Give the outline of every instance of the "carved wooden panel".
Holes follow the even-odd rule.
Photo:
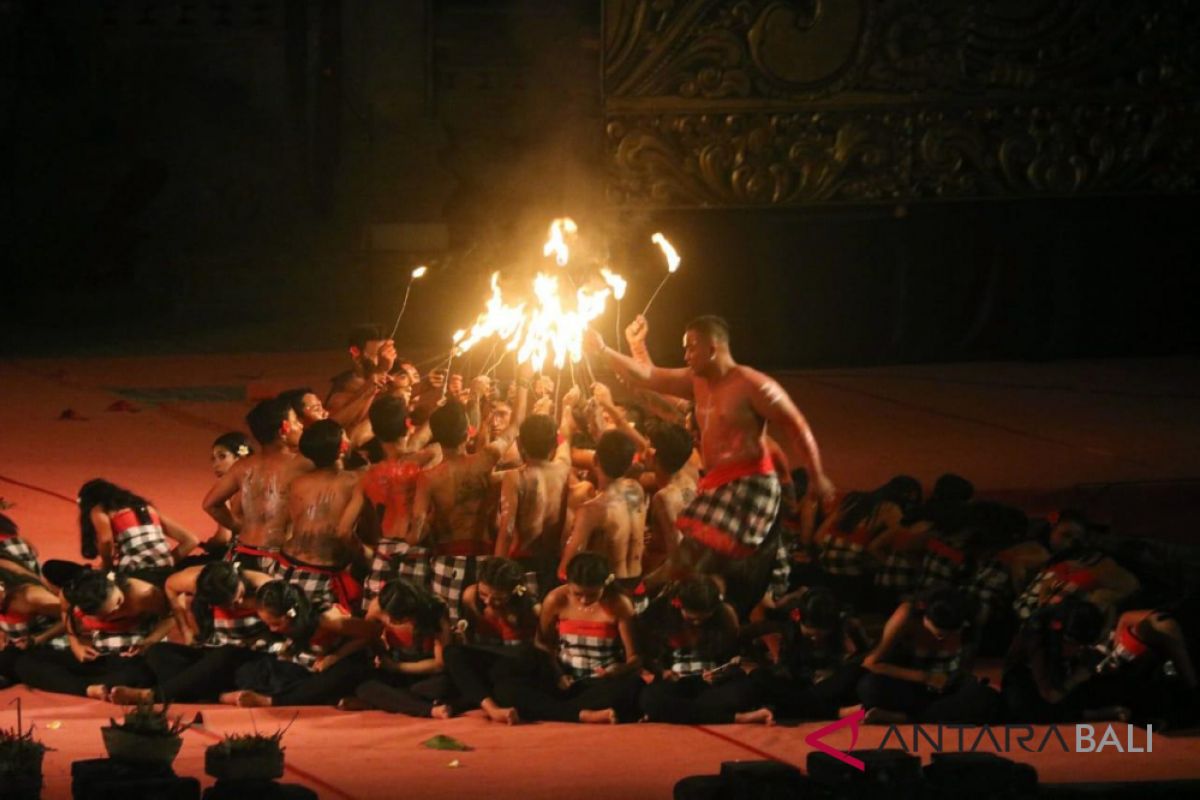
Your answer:
[[[1096,194],[1195,191],[1200,175],[1200,0],[978,0],[606,0],[604,24],[604,97],[611,199],[619,205],[674,207],[791,205]]]

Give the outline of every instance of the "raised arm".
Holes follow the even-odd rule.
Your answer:
[[[666,369],[643,363],[622,354],[606,346],[601,335],[594,330],[590,329],[585,333],[584,344],[587,349],[605,359],[610,367],[635,386],[647,388],[651,390],[689,399],[693,398],[693,385],[690,371],[686,368]]]

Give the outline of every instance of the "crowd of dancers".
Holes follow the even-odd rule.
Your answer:
[[[876,490],[838,493],[826,476],[817,443],[804,417],[776,381],[733,360],[725,321],[701,316],[685,330],[685,368],[658,368],[645,347],[647,323],[641,316],[626,329],[628,356],[588,334],[589,363],[616,374],[621,401],[601,382],[566,390],[521,366],[510,380],[419,372],[371,325],[354,330],[348,347],[353,368],[336,378],[326,400],[304,387],[256,404],[246,417],[249,434],[230,431],[212,444],[216,480],[201,501],[218,528],[203,542],[140,494],[97,477],[78,491],[81,562],[39,561],[33,542],[8,515],[0,519],[0,681],[113,702],[219,702],[240,706],[323,705],[446,718],[479,708],[494,721],[738,723],[833,719],[861,704],[868,722],[1037,723],[1113,718],[1182,727],[1198,718],[1195,636],[1200,627],[1195,595],[1096,544],[1087,518],[1070,510],[1038,520],[1017,509],[975,499],[969,481],[947,473],[927,493],[917,480],[900,475]],[[973,667],[978,656],[1004,657],[1000,685],[976,677]]]

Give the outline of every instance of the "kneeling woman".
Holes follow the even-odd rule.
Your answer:
[[[275,656],[255,660],[241,666],[234,677],[238,689],[221,695],[220,702],[243,707],[313,705],[331,705],[353,690],[366,674],[368,667],[362,651],[378,631],[376,623],[352,617],[347,609],[336,606],[321,608],[314,607],[299,589],[281,580],[271,580],[260,587],[256,593],[257,615],[272,633],[285,640],[272,648]]]
[[[221,694],[234,688],[236,671],[244,664],[259,657],[269,642],[270,632],[257,614],[257,590],[272,579],[265,573],[241,569],[239,563],[218,561],[184,569],[172,575],[166,582],[165,591],[183,643],[161,642],[146,650],[146,662],[156,676],[158,697],[168,702],[215,702]],[[155,690],[116,686],[110,694],[112,702],[130,705],[154,700]]]
[[[24,572],[16,572],[6,567],[11,563],[0,559],[0,689],[17,681],[16,662],[27,651],[55,640],[65,646],[65,640],[61,637],[64,627],[61,621],[61,607],[59,598],[34,577]]]
[[[652,682],[641,691],[640,702],[642,711],[648,721],[686,724],[773,723],[772,711],[758,705],[755,685],[736,663],[724,668],[738,652],[738,621],[733,608],[722,600],[716,585],[706,577],[687,579],[671,596],[657,599],[638,622],[646,640],[646,660]]]
[[[888,724],[908,721],[975,724],[988,723],[999,714],[999,696],[993,689],[979,683],[970,672],[970,658],[964,647],[964,630],[969,614],[969,599],[960,589],[939,586],[912,600],[901,603],[886,623],[879,643],[864,659],[863,666],[868,672],[857,684],[859,699],[867,710],[866,722]]]
[[[156,508],[142,497],[98,477],[81,486],[78,497],[80,511],[81,553],[86,560],[99,557],[104,568],[123,573],[145,570],[169,570],[197,546],[196,537],[180,525],[160,515]],[[168,539],[176,541],[173,549]]]
[[[372,708],[411,716],[448,718],[449,712],[445,701],[453,690],[445,673],[444,652],[453,638],[446,604],[428,590],[400,577],[386,582],[379,595],[368,605],[367,618],[382,624],[382,636],[377,641],[381,651],[376,658],[377,667],[372,676],[360,684],[354,694],[358,702],[347,701],[339,706],[345,709]]]
[[[586,551],[573,557],[567,567],[567,584],[551,591],[544,600],[536,641],[537,646],[502,672],[493,695],[501,708],[512,708],[512,719],[611,723],[636,718],[636,696],[641,684],[640,663],[633,634],[634,614],[632,603],[618,588],[606,557]]]
[[[497,673],[507,661],[518,657],[523,649],[533,646],[541,608],[525,585],[525,569],[517,562],[507,558],[496,557],[486,561],[479,568],[478,582],[463,591],[462,618],[467,624],[467,644],[451,644],[444,652],[445,668],[458,694],[447,707],[451,715],[482,707],[490,720],[510,723],[515,721],[513,709],[501,708],[491,696]]]
[[[830,589],[817,587],[803,591],[796,606],[787,611],[787,622],[764,624],[780,630],[782,642],[776,664],[760,666],[750,674],[765,702],[769,703],[780,717],[791,719],[836,719],[841,707],[857,703],[856,687],[865,672],[860,664],[870,648],[866,634],[858,620],[847,614]]]
[[[61,606],[69,650],[58,650],[48,646],[36,647],[17,660],[16,673],[30,688],[107,700],[112,686],[149,687],[155,681],[141,654],[146,648],[163,637],[175,623],[169,616],[165,595],[158,585],[129,576],[83,568],[64,586]]]

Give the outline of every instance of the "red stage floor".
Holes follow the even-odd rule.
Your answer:
[[[1200,368],[1190,359],[1037,364],[946,365],[789,373],[781,376],[812,422],[834,480],[844,487],[870,487],[903,470],[928,482],[950,469],[970,477],[984,494],[1017,500],[1035,510],[1065,501],[1082,502],[1122,529],[1171,536],[1195,530],[1200,468]],[[211,528],[198,503],[209,483],[208,446],[218,433],[239,426],[250,397],[305,383],[324,391],[328,377],[343,368],[340,353],[8,361],[0,365],[7,421],[0,445],[0,496],[16,505],[9,512],[46,557],[78,557],[74,493],[85,480],[100,475],[134,488],[204,537]],[[499,729],[472,715],[448,723],[306,708],[286,738],[290,780],[312,786],[324,797],[458,797],[481,790],[498,797],[664,798],[681,776],[716,771],[723,760],[773,757],[802,766],[809,750],[803,737],[821,725],[787,728],[627,726],[603,729],[544,724]],[[98,726],[117,709],[89,701],[12,689],[0,693],[0,725],[12,724],[10,701],[20,696],[42,739],[55,748],[46,761],[47,797],[69,797],[69,762],[103,754]],[[1050,782],[1200,778],[1200,739],[1155,736],[1152,754],[1017,753]],[[286,724],[290,710],[248,711],[204,707],[205,727],[187,734],[176,771],[201,777],[203,748],[221,733]],[[435,733],[452,734],[476,749],[461,754],[423,749],[419,743]],[[875,747],[886,731],[865,728],[857,746]],[[106,410],[124,396],[138,411]],[[828,739],[835,747],[850,745],[844,730]],[[67,408],[83,419],[59,420]],[[198,708],[180,707],[189,718]]]

